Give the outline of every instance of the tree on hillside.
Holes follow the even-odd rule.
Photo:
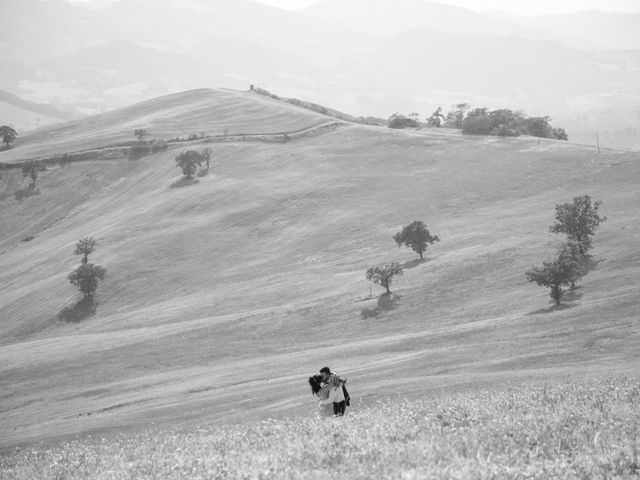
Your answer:
[[[442,113],[442,107],[438,107],[427,120],[427,126],[431,127],[440,128],[443,126],[443,121],[445,120],[445,116]]]
[[[83,255],[82,262],[84,264],[88,264],[88,257],[94,250],[97,244],[96,240],[92,237],[86,236],[77,241],[73,254],[78,255]]]
[[[439,237],[436,235],[431,235],[425,224],[421,221],[415,221],[403,228],[402,231],[396,233],[393,237],[400,248],[403,245],[411,248],[420,255],[421,260],[428,246],[440,241]]]
[[[138,139],[141,144],[144,140],[144,138],[148,136],[148,132],[145,128],[134,129],[134,134]]]
[[[192,150],[188,150],[179,154],[175,159],[177,166],[181,168],[185,176],[189,179],[191,179],[193,174],[197,171],[197,166],[201,167],[204,160],[203,156],[200,152]]]
[[[98,280],[104,280],[107,270],[100,266],[89,263],[83,263],[69,274],[68,278],[71,284],[78,287],[81,292],[83,293],[85,298],[92,298],[95,294],[98,284]]]
[[[592,203],[590,195],[585,195],[574,198],[572,203],[557,204],[555,213],[556,223],[549,228],[552,233],[562,233],[566,234],[568,240],[577,244],[581,255],[586,255],[587,251],[592,247],[592,238],[599,224],[606,221],[606,217],[601,217],[598,212],[599,207],[603,204],[599,200]]]
[[[6,125],[2,125],[4,126],[0,126],[0,136],[5,144],[8,149],[11,143],[13,143],[18,135],[17,131],[11,127]]]
[[[40,161],[36,160],[32,160],[25,163],[22,168],[22,172],[24,177],[30,177],[31,179],[30,189],[35,189],[36,183],[40,172],[46,171],[46,165]]]
[[[391,294],[390,286],[395,276],[400,276],[403,274],[403,270],[398,262],[392,262],[394,263],[380,265],[369,268],[366,273],[366,279],[376,284],[381,286],[386,289],[386,294]]]
[[[564,245],[555,257],[551,260],[543,262],[542,267],[534,267],[526,273],[527,281],[535,283],[540,286],[550,288],[550,296],[559,306],[564,292],[563,287],[574,284],[580,276],[580,266],[568,249]]]

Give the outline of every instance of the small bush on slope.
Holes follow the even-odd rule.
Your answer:
[[[533,478],[546,479],[575,478],[636,478],[640,473],[640,380],[636,378],[618,378],[594,383],[569,383],[540,386],[524,386],[466,393],[431,400],[382,403],[339,419],[319,420],[306,418],[281,421],[267,420],[256,424],[209,427],[190,432],[153,432],[102,439],[75,440],[52,448],[35,447],[19,449],[0,458],[0,478],[28,479],[39,478],[83,479],[87,478],[118,479],[268,478],[309,480],[333,478],[358,479],[382,478],[389,479],[416,478],[445,479]]]

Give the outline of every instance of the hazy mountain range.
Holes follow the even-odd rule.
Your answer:
[[[387,1],[325,0],[294,13],[247,0],[96,0],[80,4],[59,0],[5,0],[0,26],[0,42],[4,47],[0,70],[0,88],[29,101],[87,114],[98,112],[174,91],[210,86],[246,89],[251,82],[285,96],[301,97],[358,115],[388,116],[397,111],[416,111],[426,116],[441,104],[445,109],[462,100],[477,106],[520,108],[531,114],[548,114],[562,122],[572,140],[589,141],[597,129],[606,143],[621,147],[639,147],[640,113],[640,20],[639,14],[608,14],[597,12],[536,17],[480,14],[466,9],[420,0]],[[0,97],[0,122],[27,128],[39,123],[16,119],[15,109],[6,109]],[[52,116],[41,122],[58,121]]]

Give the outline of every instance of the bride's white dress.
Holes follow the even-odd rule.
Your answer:
[[[334,415],[334,410],[333,403],[330,403],[326,405],[319,405],[318,410],[318,414],[320,418],[333,417]],[[316,395],[319,400],[325,400],[328,398],[331,387],[327,385],[320,390]]]

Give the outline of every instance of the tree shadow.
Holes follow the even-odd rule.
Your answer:
[[[361,310],[361,314],[362,318],[373,318],[385,312],[392,310],[397,307],[398,301],[402,296],[393,293],[389,294],[385,293],[378,298],[377,303],[375,308],[365,308]]]
[[[544,309],[540,309],[529,313],[526,315],[546,314],[551,313],[556,311],[560,311],[572,308],[576,305],[572,303],[570,304],[560,303],[562,304],[555,304],[550,307]]]
[[[584,287],[577,285],[576,286],[566,291],[563,295],[563,299],[569,302],[571,302],[579,300],[583,297],[583,294],[579,291]]]
[[[77,323],[95,315],[98,303],[94,301],[94,299],[90,297],[84,297],[73,305],[64,307],[57,315],[58,319],[71,323]]]
[[[21,201],[25,199],[26,198],[37,195],[39,195],[42,193],[37,189],[33,188],[31,185],[20,190],[17,190],[14,194],[14,196],[17,201]]]
[[[430,260],[426,258],[418,258],[413,260],[405,262],[406,263],[401,264],[402,269],[412,269]]]
[[[187,177],[182,177],[182,178],[174,182],[170,185],[170,188],[180,188],[189,186],[194,185],[199,183],[201,182],[197,179],[192,178],[190,179]]]

